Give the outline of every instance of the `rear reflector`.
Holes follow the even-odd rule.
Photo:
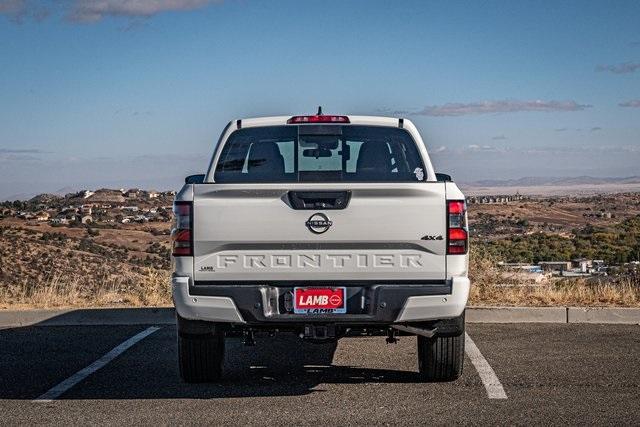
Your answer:
[[[346,116],[320,115],[315,115],[311,116],[294,116],[287,120],[287,124],[293,124],[316,123],[350,123],[349,118]]]
[[[192,202],[175,202],[173,210],[174,212],[174,227],[171,232],[171,236],[173,244],[172,256],[193,256],[192,219]]]
[[[467,234],[465,230],[457,228],[453,228],[449,230],[449,239],[452,241],[466,240],[467,236]]]
[[[450,245],[448,249],[448,254],[452,255],[461,254],[466,254],[466,249],[465,245]]]
[[[451,200],[447,202],[447,222],[448,226],[447,239],[447,254],[453,255],[466,254],[468,247],[468,233],[466,221],[466,205],[464,200]]]

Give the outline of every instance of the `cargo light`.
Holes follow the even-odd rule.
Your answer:
[[[350,123],[349,117],[345,116],[323,115],[314,115],[310,116],[294,116],[287,120],[287,124],[294,124],[317,123]]]
[[[193,221],[192,212],[192,202],[175,202],[173,207],[174,217],[174,227],[171,232],[171,238],[173,243],[172,256],[193,256],[193,249],[192,226]]]
[[[468,233],[466,219],[466,205],[464,200],[451,200],[447,202],[447,254],[452,255],[466,254],[468,249]]]

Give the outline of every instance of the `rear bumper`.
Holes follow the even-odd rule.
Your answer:
[[[172,290],[174,303],[178,314],[185,319],[248,325],[253,326],[288,326],[311,323],[331,323],[355,326],[379,325],[410,322],[420,322],[454,318],[461,315],[467,303],[470,285],[469,279],[465,277],[456,277],[443,282],[378,284],[356,283],[352,282],[341,284],[333,282],[332,286],[346,286],[348,299],[347,314],[329,314],[313,316],[293,314],[287,306],[286,297],[294,286],[285,283],[269,285],[259,284],[200,283],[195,286],[189,277],[176,276],[172,278]]]

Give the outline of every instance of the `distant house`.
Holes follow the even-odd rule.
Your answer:
[[[81,192],[80,193],[81,197],[85,199],[89,198],[90,197],[96,193],[94,192],[89,190],[85,190]]]
[[[69,206],[64,208],[60,211],[60,213],[69,214],[74,214],[78,212],[78,208],[77,208],[73,206]]]
[[[141,223],[148,222],[148,218],[147,218],[143,215],[136,215],[134,219],[135,221]]]
[[[41,212],[37,214],[35,219],[38,221],[43,222],[45,222],[49,220],[50,218],[50,216],[48,212]]]
[[[82,224],[89,224],[93,222],[93,219],[91,215],[84,215],[86,216],[82,216],[81,221]]]
[[[147,193],[149,199],[151,199],[158,198],[160,195],[161,194],[155,191],[149,191],[148,194]]]
[[[537,264],[545,271],[568,271],[572,268],[571,262],[567,261],[542,261]]]
[[[582,273],[587,273],[592,266],[593,265],[592,260],[591,260],[584,258],[580,258],[572,260],[572,265]]]
[[[139,211],[139,207],[137,206],[123,206],[121,209],[124,211],[136,212]]]
[[[518,193],[514,195],[498,195],[494,196],[490,195],[482,196],[471,196],[467,197],[467,203],[470,204],[498,204],[496,203],[505,204],[515,201],[520,201],[524,199],[524,197]]]
[[[124,194],[125,197],[130,198],[135,198],[140,196],[141,195],[141,191],[138,189],[128,189]]]
[[[80,209],[83,215],[91,215],[93,211],[93,204],[84,204],[82,205],[81,205]]]

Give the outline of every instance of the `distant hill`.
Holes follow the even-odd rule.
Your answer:
[[[18,201],[22,201],[33,207],[41,205],[48,206],[52,208],[71,205],[96,204],[119,205],[126,203],[131,203],[153,205],[163,204],[164,205],[170,205],[173,201],[175,195],[174,191],[159,192],[152,190],[147,190],[131,189],[127,191],[116,189],[101,188],[96,190],[84,190],[76,192],[70,192],[63,195],[48,193],[33,195],[12,200],[7,202]],[[0,203],[6,203],[1,200]]]
[[[52,193],[61,196],[63,196],[70,193],[78,192],[82,189],[78,187],[67,186],[56,190],[56,191]]]
[[[463,183],[466,187],[520,187],[543,186],[604,185],[602,184],[635,184],[640,183],[640,176],[622,177],[606,177],[602,178],[598,177],[582,176],[578,177],[525,177],[517,179],[501,180],[494,179],[486,180],[481,180]]]
[[[40,194],[30,199],[29,198],[29,202],[35,204],[52,205],[62,200],[64,198],[63,197],[53,194],[43,193],[45,194]]]
[[[124,203],[126,199],[123,195],[119,190],[107,189],[97,189],[95,193],[87,197],[87,200],[92,203]]]
[[[640,192],[640,176],[618,177],[602,177],[581,176],[577,177],[526,177],[515,179],[491,179],[457,182],[468,195],[497,194],[504,188],[506,193],[514,193],[518,191],[522,194],[539,194],[556,195],[576,191],[583,193],[593,192],[598,193],[605,193],[625,191]],[[57,198],[61,201],[67,199],[84,199],[88,203],[122,203],[132,197],[124,194],[118,189],[99,188],[86,197],[80,189],[73,187],[67,187],[59,189],[52,193],[39,194],[35,193],[23,193],[13,195],[0,201],[27,200],[35,203],[47,204]],[[144,199],[147,190],[141,190],[140,198]],[[616,186],[621,186],[620,190]]]
[[[0,201],[28,200],[36,198],[41,196],[42,194],[35,192],[26,192],[22,193],[12,194],[6,197],[0,197]],[[74,187],[64,187],[54,191],[51,193],[45,193],[46,195],[53,196],[58,196],[62,197],[70,193],[77,193],[81,189]]]

